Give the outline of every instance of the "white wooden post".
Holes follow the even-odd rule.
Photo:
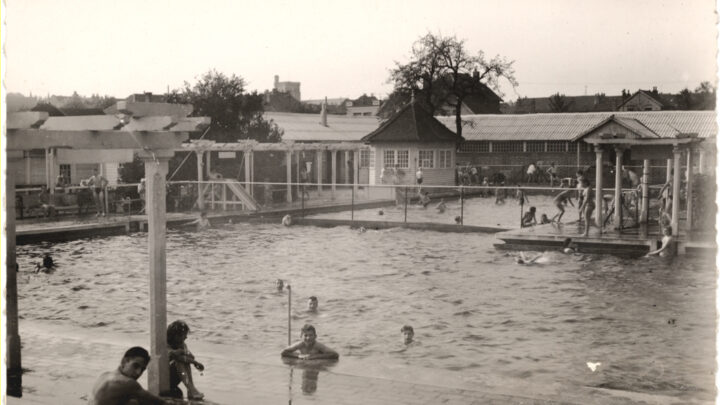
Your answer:
[[[244,154],[244,167],[245,185],[246,191],[252,195],[252,187],[250,183],[251,181],[251,156],[252,152],[245,149]]]
[[[699,149],[698,164],[698,174],[704,174],[705,170],[705,152],[703,149]]]
[[[672,175],[673,159],[667,159],[666,170],[666,182],[670,182],[671,180]]]
[[[357,192],[358,188],[359,178],[359,168],[360,152],[357,150],[354,151],[353,170],[353,182],[355,191]]]
[[[331,198],[333,199],[335,198],[335,194],[337,178],[337,159],[336,154],[337,156],[337,152],[336,150],[332,150],[330,151],[331,155]]]
[[[292,150],[288,150],[286,153],[286,172],[287,190],[286,201],[291,204],[292,201],[292,184],[291,186],[292,180]]]
[[[672,214],[672,218],[671,223],[673,236],[677,236],[679,233],[678,224],[679,226],[679,205],[680,183],[680,166],[681,150],[678,145],[673,145],[673,158],[674,168],[673,177]]]
[[[318,192],[322,192],[322,179],[323,181],[322,170],[323,150],[319,150],[316,152],[317,164],[317,186]]]
[[[348,184],[350,183],[349,174],[349,164],[348,166],[349,158],[348,160],[349,151],[345,150],[343,152],[342,150],[343,156],[343,174],[344,184]]]
[[[686,212],[687,230],[691,231],[693,227],[692,225],[693,217],[692,218],[693,212],[693,182],[692,159],[692,147],[688,147],[686,150],[687,156],[687,172],[686,195]]]
[[[645,224],[647,223],[647,219],[649,207],[649,193],[650,171],[650,161],[647,159],[643,159],[642,185],[642,203],[639,222]]]
[[[595,145],[594,149],[596,154],[596,196],[595,200],[596,206],[596,213],[595,215],[597,223],[601,233],[603,228],[603,181],[603,150],[601,145]]]
[[[614,201],[614,229],[621,230],[622,226],[622,211],[623,207],[622,202],[622,159],[624,148],[619,146],[615,146],[616,159]]]
[[[148,217],[148,242],[149,264],[150,298],[150,354],[152,358],[148,368],[148,386],[150,391],[156,394],[166,393],[169,389],[169,366],[166,342],[167,320],[166,281],[166,189],[165,185],[169,159],[175,154],[172,150],[158,150],[153,153],[140,152],[140,157],[144,160],[147,189],[147,199],[146,210]]]
[[[201,211],[204,210],[203,183],[202,185],[203,175],[203,157],[204,155],[202,151],[197,151],[195,152],[197,159],[197,193],[198,191],[197,201],[198,207]],[[146,189],[150,189],[146,187]],[[147,178],[147,172],[146,175]]]

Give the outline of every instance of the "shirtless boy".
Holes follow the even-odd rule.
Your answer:
[[[339,359],[339,354],[335,351],[315,340],[317,336],[314,326],[305,323],[301,330],[301,340],[286,348],[281,353],[281,357],[286,357],[295,358],[303,360],[326,359]]]
[[[143,389],[137,380],[143,373],[150,361],[150,357],[147,351],[141,347],[131,347],[124,355],[119,366],[116,370],[104,373],[100,375],[93,388],[91,397],[88,404],[91,405],[124,405],[132,403],[147,404],[166,404],[166,401]]]
[[[574,204],[572,203],[571,196],[575,191],[571,189],[559,193],[553,200],[553,203],[559,211],[556,215],[552,217],[551,221],[560,223],[561,219],[565,212],[564,205],[565,207],[568,203],[574,207]]]

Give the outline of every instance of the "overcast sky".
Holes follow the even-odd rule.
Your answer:
[[[455,35],[467,41],[467,49],[514,59],[518,88],[503,87],[505,101],[513,101],[519,96],[542,97],[558,92],[568,95],[603,93],[619,94],[621,90],[656,87],[665,93],[695,87],[703,80],[715,81],[717,50],[715,0],[581,0],[466,0],[267,1],[100,0],[5,0],[7,74],[5,81],[6,91],[37,95],[78,93],[85,95],[96,93],[122,97],[138,91],[165,92],[168,86],[173,90],[210,69],[244,77],[248,90],[271,90],[275,73],[284,81],[300,81],[303,100],[325,97],[358,97],[363,93],[385,95],[392,90],[386,79],[395,61],[406,62],[413,41],[428,32]]]

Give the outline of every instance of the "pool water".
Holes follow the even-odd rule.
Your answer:
[[[495,204],[495,196],[486,198],[476,197],[467,199],[461,204],[458,199],[445,199],[447,209],[442,214],[435,208],[441,200],[436,198],[425,208],[417,204],[410,204],[406,212],[404,206],[391,206],[380,208],[356,210],[353,214],[354,220],[404,222],[407,215],[407,222],[428,222],[448,224],[454,224],[457,216],[462,216],[464,225],[485,226],[507,228],[519,228],[522,212],[527,212],[531,206],[536,207],[536,218],[539,223],[542,214],[546,214],[551,219],[558,211],[552,202],[553,197],[541,195],[528,197],[530,202],[521,207],[516,199],[512,197],[509,189],[507,198],[503,204]],[[350,211],[338,212],[317,214],[309,217],[328,219],[351,219]],[[561,221],[569,222],[578,220],[578,210],[568,205]],[[382,215],[378,214],[382,210]]]
[[[520,266],[511,255],[493,249],[493,235],[441,233],[396,229],[361,232],[347,228],[284,227],[277,225],[238,224],[197,233],[169,232],[167,244],[168,320],[185,319],[191,327],[193,339],[275,354],[287,344],[287,292],[275,292],[275,278],[285,279],[293,286],[293,337],[305,321],[317,326],[318,340],[336,349],[343,358],[353,357],[454,371],[468,379],[481,374],[671,395],[683,398],[714,399],[715,275],[713,262],[681,256],[668,263],[660,259],[624,259],[608,256],[546,254],[544,265]],[[118,333],[131,333],[148,324],[148,277],[147,234],[139,233],[125,236],[79,240],[70,243],[18,246],[20,310],[24,319],[49,320],[80,328],[99,328]],[[33,274],[30,267],[48,250],[60,267],[53,274]],[[405,349],[400,331],[402,324],[413,325],[418,343]],[[307,297],[313,295],[319,298],[319,313],[305,312]],[[602,362],[599,371],[591,373],[586,362]]]

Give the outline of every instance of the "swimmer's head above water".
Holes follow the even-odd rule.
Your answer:
[[[275,284],[277,291],[282,291],[284,288],[284,281],[281,279],[277,279],[275,283]]]
[[[409,344],[413,342],[414,334],[414,330],[412,326],[408,325],[405,325],[401,327],[401,332],[403,336],[403,341],[405,345]]]

